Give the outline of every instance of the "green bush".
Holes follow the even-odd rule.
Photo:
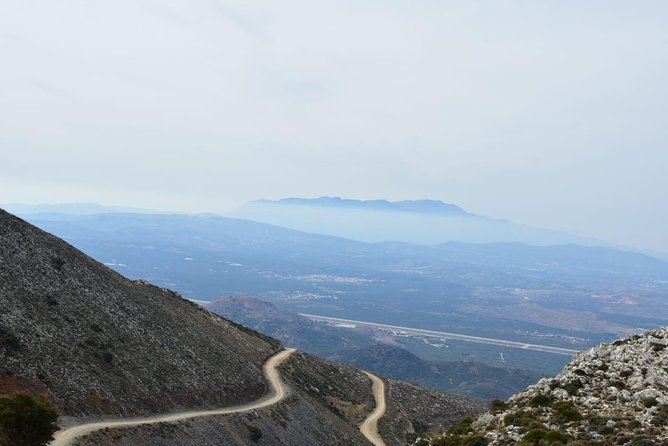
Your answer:
[[[489,442],[483,435],[470,433],[465,435],[447,434],[431,441],[432,446],[487,446]]]
[[[666,345],[662,343],[658,343],[654,342],[650,344],[655,352],[659,352],[663,351],[666,347]]]
[[[664,404],[660,404],[662,405],[658,405],[656,412],[651,421],[651,424],[655,426],[665,426],[668,422],[668,405]],[[638,420],[633,420],[636,421]]]
[[[473,423],[473,417],[465,417],[455,426],[447,430],[447,434],[458,435],[469,434],[472,430],[471,424]]]
[[[534,429],[530,431],[522,438],[523,442],[527,442],[531,444],[553,444],[555,443],[566,444],[574,438],[569,435],[556,431],[540,429]]]
[[[503,421],[504,421],[504,425],[507,426],[514,425],[514,422],[516,418],[515,414],[511,413],[510,413],[506,415],[505,414]]]
[[[533,407],[546,407],[551,406],[554,400],[554,398],[550,396],[540,394],[535,396],[529,400],[529,405]]]
[[[577,395],[579,389],[583,388],[584,386],[580,379],[574,379],[563,385],[563,388],[567,391],[569,395],[573,396]]]
[[[43,446],[52,440],[54,432],[58,430],[57,421],[58,415],[54,408],[47,400],[24,395],[19,395],[11,399],[0,399],[0,446]]]
[[[613,429],[607,426],[609,419],[605,417],[597,415],[594,415],[588,419],[588,429],[591,431],[596,431],[598,434],[605,435],[613,433]]]
[[[543,428],[544,426],[536,417],[533,413],[525,411],[518,411],[518,412],[509,414],[504,417],[504,424],[507,426],[512,425],[524,428],[526,432],[535,428]]]
[[[652,397],[653,398],[647,398],[643,400],[643,404],[646,408],[650,408],[656,406],[658,403],[657,399]]]
[[[554,410],[553,417],[553,421],[560,424],[576,421],[582,420],[582,416],[570,401],[560,401],[553,405]]]
[[[492,400],[489,406],[489,411],[493,413],[496,413],[501,412],[508,409],[509,408],[509,404],[503,401],[498,399],[493,399],[495,400]]]
[[[469,417],[464,417],[456,426],[452,427],[443,435],[431,439],[432,446],[485,446],[488,444],[488,440],[481,434],[475,433],[472,428],[473,418]]]
[[[489,442],[484,436],[480,435],[473,435],[464,440],[463,446],[486,446],[490,443]]]
[[[652,440],[651,439],[644,437],[636,437],[630,442],[630,446],[654,446],[657,444]]]

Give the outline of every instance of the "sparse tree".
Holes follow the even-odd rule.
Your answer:
[[[26,395],[19,395],[11,399],[0,399],[0,446],[43,446],[53,439],[53,434],[58,428],[57,424],[58,414],[50,403],[45,398],[37,398]]]

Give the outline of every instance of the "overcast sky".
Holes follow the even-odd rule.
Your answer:
[[[443,199],[480,214],[606,239],[618,243],[668,252],[668,1],[578,1],[312,0],[184,0],[44,1],[22,0],[0,2],[0,202],[93,202],[182,211],[220,211],[254,198],[336,195],[354,198]]]

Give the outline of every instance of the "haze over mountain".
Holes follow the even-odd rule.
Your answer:
[[[146,209],[135,208],[123,206],[106,206],[95,203],[66,203],[50,204],[46,203],[37,205],[13,203],[11,204],[0,204],[0,208],[4,209],[8,212],[18,215],[26,215],[54,213],[72,215],[88,215],[119,212],[129,212],[156,213]]]
[[[168,0],[60,1],[24,0],[0,3],[0,446],[479,446],[668,446],[668,25],[668,1],[550,1]],[[26,403],[45,415],[44,440],[30,445],[21,431],[42,432]],[[483,412],[481,400],[512,395]],[[58,412],[60,428],[53,443],[45,445]]]
[[[454,201],[479,214],[601,238],[617,244],[668,252],[666,190],[668,92],[664,81],[668,76],[666,50],[668,10],[664,1],[623,2],[593,1],[484,3],[460,1],[434,2],[286,1],[201,0],[85,2],[72,0],[37,2],[2,2],[0,25],[5,34],[0,50],[3,62],[0,120],[3,124],[0,202],[99,201],[190,212],[228,209],[258,197],[277,198],[310,194],[401,200],[428,197]]]
[[[248,202],[230,215],[307,232],[324,234],[369,242],[398,241],[433,245],[453,241],[473,243],[518,242],[536,245],[574,244],[589,245],[600,245],[604,242],[577,236],[562,232],[530,227],[506,221],[484,217],[467,212],[459,206],[436,200],[391,201],[383,200],[355,200],[336,197],[321,197],[312,199],[289,198],[276,201],[262,200]]]
[[[144,282],[128,280],[57,238],[9,214],[0,209],[0,399],[20,394],[42,396],[54,403],[61,415],[68,415],[67,424],[126,416],[149,415],[224,407],[247,403],[264,396],[269,389],[261,368],[264,362],[282,347],[278,341],[213,314],[173,292]],[[277,445],[364,445],[367,441],[357,428],[374,403],[370,379],[361,371],[298,352],[291,355],[279,369],[291,390],[290,396],[265,409],[188,420],[184,423],[142,426],[121,430],[105,429],[81,440],[80,445],[193,444],[254,444]],[[385,420],[379,428],[389,445],[405,444],[414,434],[413,422],[420,430],[450,426],[459,415],[479,413],[480,403],[396,381],[387,381],[390,423]],[[423,409],[434,402],[439,409]]]
[[[262,199],[247,203],[247,205],[259,204],[260,205],[283,205],[329,207],[348,209],[354,209],[373,210],[393,212],[416,213],[434,214],[443,215],[474,216],[456,205],[436,200],[409,200],[392,202],[387,200],[362,200],[346,199],[338,197],[325,197],[327,196],[313,199],[299,198],[287,198],[275,201]]]
[[[60,236],[129,278],[142,278],[202,301],[228,295],[252,295],[295,313],[315,314],[576,349],[581,349],[640,328],[653,328],[667,323],[668,264],[648,256],[608,248],[571,245],[553,246],[533,246],[506,243],[486,244],[449,243],[433,246],[398,243],[369,243],[303,232],[255,222],[214,216],[110,214],[84,216],[60,215],[32,215],[29,221]],[[565,356],[454,341],[433,343],[416,337],[391,336],[393,340],[424,359],[439,361],[476,360],[491,366],[538,370],[542,373],[557,373],[569,359]]]

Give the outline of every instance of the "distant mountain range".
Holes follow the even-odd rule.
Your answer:
[[[328,196],[313,199],[297,198],[287,198],[274,201],[261,199],[256,201],[250,202],[251,204],[270,205],[329,207],[345,209],[358,209],[382,211],[388,212],[419,213],[425,214],[466,216],[475,217],[475,215],[467,212],[458,206],[437,200],[407,200],[394,202],[385,200],[362,200],[346,199],[339,197],[329,197]]]
[[[336,236],[369,242],[398,241],[432,245],[452,241],[473,243],[518,242],[535,245],[575,244],[586,245],[605,245],[605,242],[558,231],[536,228],[503,220],[490,218],[469,213],[457,205],[435,200],[393,201],[381,200],[357,200],[334,197],[322,197],[313,199],[297,198],[288,198],[275,201],[259,200],[246,203],[229,216],[273,224],[302,231]]]
[[[432,247],[398,242],[368,243],[323,235],[306,233],[252,221],[214,216],[109,213],[94,215],[35,214],[26,218],[40,227],[59,236],[128,277],[145,279],[202,301],[228,295],[252,295],[291,312],[313,314],[578,349],[587,347],[636,329],[657,327],[668,321],[665,299],[668,294],[668,264],[651,257],[608,248],[571,245],[551,246],[532,246],[516,243],[468,244],[454,241]],[[555,373],[565,365],[565,357],[518,350],[510,352],[455,341],[446,348],[433,347],[421,340],[399,339],[403,346],[419,356],[440,361],[457,361],[468,357],[491,365]]]
[[[122,206],[106,206],[94,203],[84,203],[36,204],[38,205],[26,204],[13,203],[9,204],[0,204],[0,208],[4,209],[8,212],[17,215],[49,214],[51,213],[73,215],[88,215],[108,213],[126,212],[149,213],[158,213],[155,211],[141,208],[137,208]]]
[[[218,408],[247,403],[265,396],[269,389],[261,368],[267,359],[283,347],[277,340],[213,314],[173,292],[141,280],[132,281],[111,270],[56,237],[0,210],[0,401],[19,395],[41,396],[52,403],[60,415],[68,416],[68,426],[94,421]],[[248,445],[260,444],[282,446],[339,445],[363,446],[369,443],[357,428],[375,404],[369,377],[353,367],[330,362],[296,351],[277,370],[291,392],[273,406],[221,416],[189,417],[188,422],[151,424],[123,429],[105,428],[75,443],[100,446],[225,444]],[[462,416],[480,413],[481,403],[406,383],[386,380],[388,415],[379,424],[379,431],[389,444],[406,444],[421,430],[445,429]]]

